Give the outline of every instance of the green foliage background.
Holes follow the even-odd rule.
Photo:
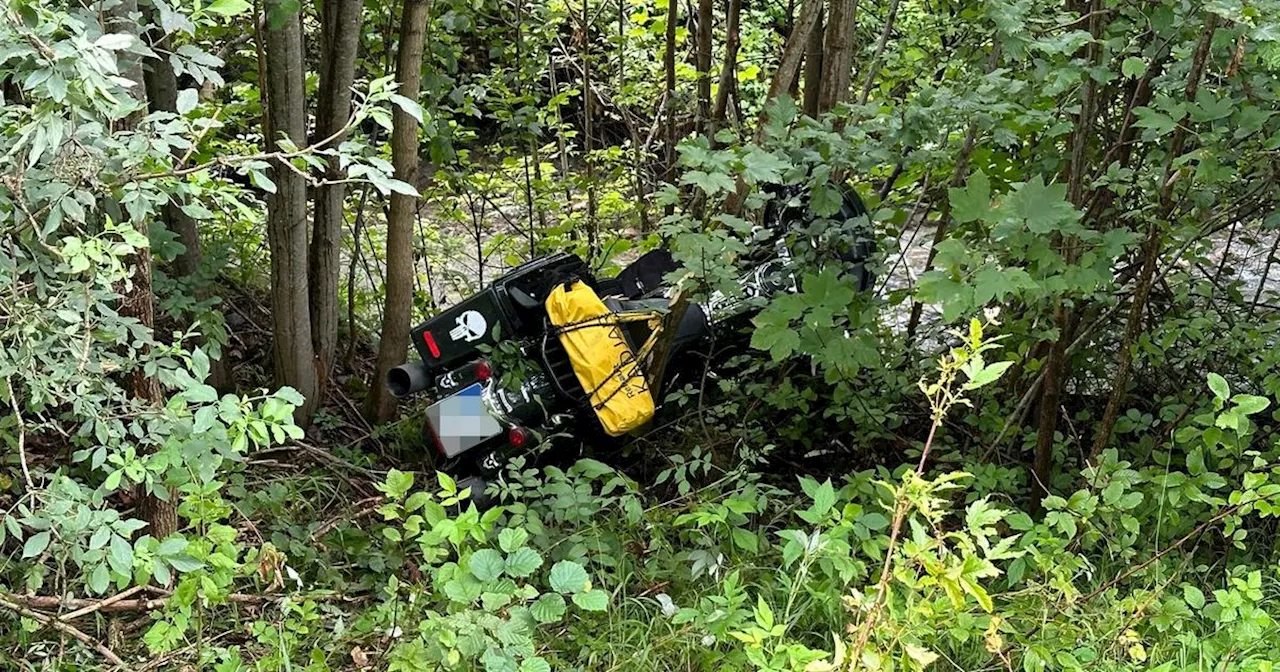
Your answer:
[[[731,112],[718,129],[697,116],[694,8],[676,5],[676,90],[668,100],[661,57],[672,7],[665,2],[434,0],[419,100],[395,94],[397,3],[366,1],[351,137],[332,151],[284,146],[296,170],[313,176],[337,160],[349,173],[342,299],[347,356],[310,431],[295,425],[296,391],[270,388],[259,301],[269,283],[263,199],[274,187],[262,137],[256,20],[300,20],[314,41],[318,7],[296,3],[144,3],[173,50],[161,55],[105,19],[114,3],[6,1],[0,6],[0,442],[0,666],[5,669],[428,670],[1271,670],[1280,657],[1276,523],[1280,494],[1280,381],[1275,291],[1280,4],[1272,0],[1046,2],[1041,0],[915,0],[861,4],[854,25],[853,86],[835,110],[811,118],[788,96],[765,98],[795,16],[781,4],[742,7]],[[670,397],[681,419],[618,450],[556,467],[516,461],[485,511],[423,455],[417,417],[371,428],[347,412],[362,393],[384,289],[386,197],[418,193],[416,311],[425,316],[531,255],[568,249],[607,269],[663,242],[692,270],[691,292],[731,292],[768,196],[763,184],[804,185],[815,222],[793,241],[803,290],[763,303],[727,376],[701,378]],[[877,287],[864,293],[825,250],[848,239],[851,223],[832,219],[849,184],[870,204],[879,244]],[[122,75],[131,63],[166,57],[181,77],[177,112],[147,112]],[[393,179],[387,142],[394,108],[419,121],[425,178],[411,185]],[[160,222],[169,203],[199,222],[206,255],[194,276],[173,271],[183,245]],[[155,258],[156,328],[121,313],[145,249]],[[180,532],[154,539],[135,508],[143,494],[177,498]],[[165,402],[142,403],[128,392],[135,374],[157,379]],[[234,364],[234,389],[218,391],[207,380],[214,359]],[[714,5],[714,60],[724,57],[727,20]],[[933,235],[925,265],[899,251]],[[1119,417],[1105,432],[1104,408],[1117,388]]]

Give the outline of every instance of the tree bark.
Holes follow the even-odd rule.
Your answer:
[[[1150,219],[1147,238],[1142,248],[1142,263],[1137,285],[1118,352],[1117,369],[1112,380],[1112,389],[1088,457],[1089,464],[1094,464],[1108,444],[1123,403],[1127,396],[1127,387],[1132,368],[1134,344],[1142,330],[1142,317],[1152,285],[1161,245],[1160,223],[1171,218],[1175,204],[1172,193],[1176,171],[1174,164],[1183,151],[1187,136],[1187,127],[1181,123],[1174,131],[1166,158],[1160,201],[1159,213]],[[1185,96],[1188,101],[1194,101],[1205,69],[1217,23],[1217,15],[1210,13],[1192,62],[1185,89]]]
[[[806,0],[802,6],[800,16],[785,44],[778,66],[770,85],[766,100],[770,101],[790,89],[796,78],[807,47],[810,34],[815,28],[822,13],[823,0]],[[832,26],[835,18],[833,13]],[[835,0],[838,2],[850,0]]]
[[[676,154],[675,148],[676,140],[675,106],[676,80],[676,23],[678,19],[678,0],[669,0],[665,28],[665,46],[664,57],[665,93],[663,106],[665,113],[665,164],[663,174],[664,181],[671,182],[674,177]],[[665,209],[665,215],[669,216],[674,213],[674,206],[669,204]]]
[[[837,103],[847,99],[851,80],[852,56],[852,43],[855,30],[858,5],[857,0],[832,0],[829,21],[827,27],[823,63],[823,72],[818,101],[818,112],[827,112],[833,109]]]
[[[135,318],[148,332],[154,333],[154,297],[152,285],[152,258],[149,248],[144,247],[129,257],[126,263],[133,267],[133,274],[121,299],[119,312],[123,316]],[[138,485],[134,492],[137,517],[148,524],[147,533],[158,539],[164,539],[178,530],[178,523],[175,498],[171,489],[163,499],[144,485]],[[124,0],[106,13],[104,31],[126,33],[140,39],[140,16],[137,0]],[[130,378],[130,390],[132,397],[146,405],[158,407],[164,403],[158,380],[146,373],[145,368],[140,366],[132,371]],[[119,63],[120,74],[134,83],[130,90],[137,101],[146,104],[145,77],[141,59],[135,56],[122,54]],[[145,113],[145,108],[119,121],[116,129],[126,130],[134,127]],[[145,345],[139,356],[148,354]],[[161,492],[166,487],[162,484],[157,486]]]
[[[146,61],[143,72],[149,111],[177,113],[178,85],[176,75],[168,57],[172,49],[170,38],[159,29],[154,9],[149,7],[143,10],[148,28],[143,36],[149,47],[157,53],[157,58]],[[166,227],[177,235],[185,250],[174,260],[174,269],[180,276],[191,277],[199,271],[203,258],[199,229],[196,220],[185,213],[178,202],[171,201],[163,205],[161,214]],[[208,383],[220,391],[228,391],[235,386],[225,361],[226,354],[224,350],[222,356],[210,359],[210,370]],[[208,299],[209,291],[206,283],[197,281],[192,288],[197,300]]]
[[[713,0],[698,0],[696,68],[698,77],[697,91],[699,120],[701,126],[710,136],[712,104],[711,90],[712,46],[714,16],[713,11]]]
[[[305,403],[294,411],[295,421],[303,425],[309,424],[312,413],[318,402],[319,390],[308,298],[308,260],[306,184],[303,176],[284,161],[274,160],[270,172],[277,191],[267,196],[267,229],[271,258],[271,288],[274,372],[276,385],[293,387],[305,398]],[[288,137],[299,148],[307,143],[301,23],[298,16],[289,16],[277,21],[267,20],[263,27],[269,126],[266,142],[271,150],[276,150],[278,134]],[[268,8],[284,0],[268,0]]]
[[[1038,410],[1036,442],[1033,463],[1032,501],[1037,505],[1049,491],[1049,484],[1052,479],[1053,449],[1056,444],[1058,418],[1061,412],[1061,392],[1069,373],[1066,348],[1072,338],[1071,325],[1076,319],[1075,312],[1060,300],[1054,311],[1054,322],[1059,335],[1049,346],[1046,368]],[[1088,148],[1094,137],[1094,122],[1097,110],[1098,82],[1086,73],[1083,86],[1067,170],[1068,198],[1075,208],[1083,208],[1085,196],[1083,183],[1086,172]],[[1075,241],[1054,233],[1054,244],[1067,265],[1077,263],[1079,250]],[[1103,55],[1100,45],[1095,41],[1084,47],[1087,58],[1092,65],[1099,64]],[[1101,16],[1088,11],[1090,32],[1095,40],[1100,38],[1102,30]],[[1099,9],[1100,0],[1092,0],[1090,7]]]
[[[309,301],[313,346],[317,361],[320,389],[325,387],[334,362],[338,329],[337,310],[346,187],[341,181],[346,176],[335,158],[329,160],[324,178],[331,184],[322,184],[316,191],[313,229],[309,253]],[[361,37],[363,0],[323,0],[319,95],[316,116],[316,138],[332,137],[346,126],[350,117],[356,57]],[[328,146],[335,147],[342,142],[344,136],[338,136]]]
[[[892,0],[887,17],[874,54],[871,61],[868,65],[864,83],[858,101],[860,105],[865,104],[869,97],[881,59],[894,25],[899,6],[901,0]]]
[[[412,313],[413,269],[413,225],[417,203],[416,197],[393,193],[388,216],[386,293],[379,349],[372,390],[365,407],[365,415],[372,421],[386,421],[395,415],[395,401],[384,383],[390,369],[404,362],[407,354]],[[419,96],[426,27],[430,12],[429,0],[407,0],[404,6],[397,59],[397,78],[401,95],[416,101]],[[418,129],[415,119],[397,107],[393,115],[392,158],[396,179],[416,185],[419,164],[418,151]]]
[[[720,74],[712,117],[717,129],[726,119],[729,97],[732,91],[736,88],[737,78],[737,63],[740,44],[740,21],[742,0],[728,0],[726,8],[726,30],[724,59]]]
[[[822,72],[824,57],[824,45],[825,29],[821,12],[815,28],[811,31],[804,59],[803,110],[805,115],[812,117],[818,117],[818,104],[821,91]]]

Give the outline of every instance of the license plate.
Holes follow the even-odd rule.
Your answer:
[[[483,389],[480,383],[475,383],[430,406],[427,411],[427,419],[431,426],[441,452],[447,457],[452,458],[469,450],[500,434],[503,428],[498,421],[486,408],[483,399]]]

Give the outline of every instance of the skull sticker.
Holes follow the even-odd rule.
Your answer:
[[[457,317],[456,324],[457,326],[450,331],[450,336],[453,341],[460,341],[473,342],[480,339],[485,335],[487,328],[487,321],[480,312],[473,310],[467,310]]]

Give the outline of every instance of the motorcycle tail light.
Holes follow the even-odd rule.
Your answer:
[[[429,331],[425,331],[423,334],[423,338],[432,356],[433,357],[438,359],[442,354],[433,334]]]
[[[481,382],[487,382],[493,377],[493,370],[491,364],[485,360],[480,360],[475,365],[474,373],[477,379]]]
[[[531,432],[523,427],[513,426],[508,430],[508,441],[511,446],[517,448],[525,447],[531,438]]]

